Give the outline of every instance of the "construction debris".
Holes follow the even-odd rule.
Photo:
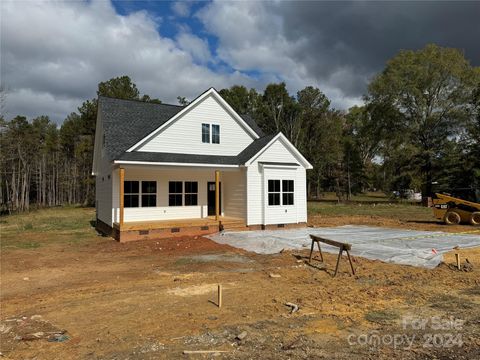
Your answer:
[[[15,341],[27,341],[46,340],[50,342],[62,342],[68,340],[69,338],[66,334],[67,330],[60,329],[43,319],[41,315],[33,315],[29,317],[25,316],[17,316],[3,320],[0,324],[0,332],[4,338],[8,337]]]
[[[184,349],[183,354],[210,354],[223,353],[227,353],[231,351],[221,350],[185,350]]]
[[[279,278],[282,276],[279,274],[270,273],[269,276],[271,278]]]
[[[240,341],[244,339],[249,334],[245,331],[242,332],[238,335],[236,336],[236,340],[240,340]]]
[[[292,314],[298,311],[299,310],[299,306],[293,303],[289,302],[285,303],[286,306],[291,307],[291,311],[290,313]]]

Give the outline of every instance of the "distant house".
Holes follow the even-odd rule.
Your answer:
[[[121,241],[168,237],[178,235],[195,235],[212,233],[221,230],[261,229],[304,225],[307,220],[306,185],[306,169],[312,169],[311,165],[283,134],[265,135],[251,117],[236,113],[215,89],[211,88],[186,106],[147,103],[138,101],[99,97],[93,168],[96,179],[96,209],[97,229]]]

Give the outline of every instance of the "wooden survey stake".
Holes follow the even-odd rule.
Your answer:
[[[222,304],[222,285],[218,285],[217,302],[218,307],[221,308]]]
[[[459,253],[455,253],[456,262],[458,270],[461,270],[460,260],[459,255]]]

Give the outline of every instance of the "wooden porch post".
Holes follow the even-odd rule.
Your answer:
[[[124,221],[124,187],[125,169],[123,168],[119,168],[119,179],[120,183],[119,190],[119,197],[120,195],[119,202],[119,217],[120,217],[119,221],[119,225],[120,229],[123,227]]]
[[[219,220],[220,212],[220,171],[216,169],[215,174],[215,220]]]

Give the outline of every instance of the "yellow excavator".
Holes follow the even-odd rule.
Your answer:
[[[432,199],[434,216],[438,219],[442,220],[449,225],[456,225],[462,223],[468,223],[472,225],[480,225],[480,202],[478,199],[478,191],[473,193],[473,196],[468,196],[468,200],[459,197],[453,194],[439,193],[435,193]]]

